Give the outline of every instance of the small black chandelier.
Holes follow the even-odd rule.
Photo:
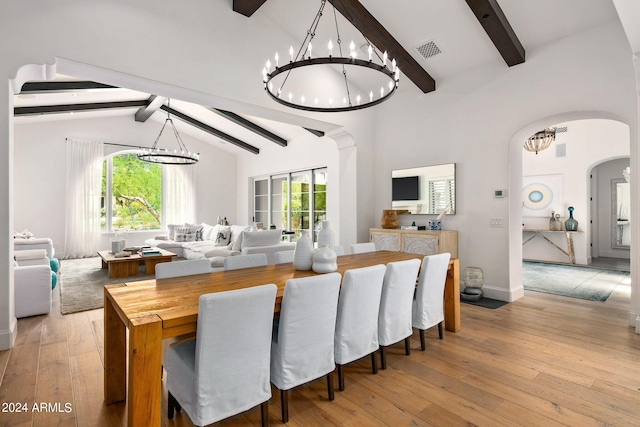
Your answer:
[[[267,61],[262,73],[264,87],[268,95],[275,101],[285,106],[306,111],[321,112],[342,112],[358,110],[374,106],[383,102],[391,97],[395,92],[398,86],[400,70],[395,61],[388,58],[387,52],[381,55],[369,40],[361,33],[366,42],[363,46],[367,49],[368,59],[359,59],[354,42],[350,43],[348,57],[343,56],[343,50],[337,21],[335,5],[333,10],[337,40],[337,52],[339,56],[333,56],[333,41],[329,40],[327,45],[328,57],[312,56],[312,43],[327,0],[321,0],[321,5],[314,19],[300,48],[295,56],[293,46],[289,48],[289,62],[283,65],[279,63],[280,59],[279,54],[275,52],[273,68],[270,60]],[[295,94],[285,88],[285,84],[294,76],[296,70],[320,65],[336,65],[341,72],[344,82],[344,87],[335,98],[333,96],[313,95],[309,92]],[[382,80],[381,88],[362,93],[354,85],[350,86],[346,70],[351,67],[359,67],[359,70],[373,70],[378,80]],[[316,92],[326,93],[324,88],[316,88]],[[318,83],[304,82],[309,85]]]
[[[199,161],[199,153],[191,152],[187,149],[176,128],[170,115],[170,98],[168,102],[167,117],[152,147],[150,148],[142,148],[137,155],[139,160],[151,163],[174,165],[185,165],[194,164]],[[158,143],[167,124],[169,124],[172,130],[178,144],[178,148],[172,151],[162,148],[157,147]]]

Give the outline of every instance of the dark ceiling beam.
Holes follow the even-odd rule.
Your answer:
[[[256,11],[260,8],[260,6],[267,0],[233,0],[233,9],[234,11],[243,15],[249,17]]]
[[[505,61],[509,67],[525,62],[525,50],[496,0],[466,0],[466,2]]]
[[[388,53],[389,58],[395,59],[403,74],[408,78],[425,93],[427,93],[435,90],[435,81],[405,49],[400,44],[370,12],[357,0],[329,0],[340,13],[349,21],[368,39],[380,50]]]
[[[287,140],[238,115],[232,112],[218,109],[211,107],[210,110],[236,124],[246,129],[283,147],[285,147],[289,144]]]
[[[259,154],[260,149],[236,138],[221,131],[195,119],[187,115],[165,105],[161,105],[160,109],[169,113],[187,123],[201,130],[239,147],[254,154]]]
[[[102,90],[109,89],[122,89],[118,87],[91,81],[44,81],[42,82],[30,82],[24,83],[21,89],[21,94],[50,93],[54,93],[73,92],[83,90],[98,89]]]
[[[92,103],[53,105],[44,106],[16,107],[14,109],[14,116],[37,115],[76,112],[81,112],[108,109],[114,109],[133,108],[145,106],[147,105],[147,100],[136,100],[132,101],[124,101],[112,102]]]
[[[145,122],[166,102],[167,98],[155,95],[151,95],[147,100],[148,104],[138,110],[135,114],[135,121],[140,122]]]
[[[325,132],[313,129],[307,128],[303,128],[314,135],[318,137],[323,137],[325,134]]]

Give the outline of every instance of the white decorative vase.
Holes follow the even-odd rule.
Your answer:
[[[309,230],[301,230],[301,236],[297,239],[295,248],[294,253],[294,258],[293,263],[294,267],[298,270],[309,270],[312,268],[313,258],[313,244],[309,236]]]
[[[335,239],[333,230],[330,227],[330,221],[324,220],[322,223],[322,227],[318,234],[318,248],[325,246],[334,251],[335,245]]]
[[[313,261],[312,268],[314,272],[319,273],[326,273],[333,272],[337,270],[337,257],[335,251],[327,246],[323,246],[316,249],[313,253]]]

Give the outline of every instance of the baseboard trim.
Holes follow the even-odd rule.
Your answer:
[[[482,288],[483,290],[483,296],[488,298],[497,300],[502,301],[512,302],[524,297],[524,289],[521,284],[517,289],[506,289],[493,287],[484,285]]]
[[[17,334],[17,318],[12,318],[12,324],[9,330],[0,331],[0,351],[5,350],[11,349],[14,345]]]

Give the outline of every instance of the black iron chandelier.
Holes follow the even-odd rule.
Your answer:
[[[170,115],[170,98],[168,102],[167,117],[152,147],[150,148],[143,148],[137,155],[139,160],[151,163],[174,165],[185,165],[194,164],[199,161],[199,153],[191,152],[187,149],[176,128]],[[178,149],[174,149],[173,151],[157,147],[160,139],[167,124],[169,124],[172,130],[178,145]]]
[[[361,33],[366,42],[362,47],[366,49],[368,59],[360,59],[353,40],[349,46],[349,56],[343,56],[343,49],[338,26],[335,6],[333,10],[337,43],[336,50],[338,56],[334,56],[334,47],[332,39],[328,41],[327,48],[328,56],[312,56],[313,48],[312,41],[326,5],[326,0],[321,0],[321,5],[295,57],[292,45],[289,50],[289,62],[281,66],[279,54],[275,53],[273,66],[269,59],[262,71],[264,87],[268,95],[277,102],[290,108],[316,112],[342,112],[358,110],[374,106],[390,98],[395,92],[398,86],[400,70],[395,61],[388,58],[387,52],[381,54],[366,37]],[[323,65],[337,66],[337,71],[341,73],[345,85],[330,92],[326,86],[317,83],[320,79],[308,76],[299,76],[303,71]],[[350,82],[347,75],[347,69],[363,77],[360,82],[370,87],[371,80],[375,80],[377,84],[374,89],[363,91]],[[374,79],[365,77],[362,70],[373,71]],[[297,79],[296,89],[289,89],[286,84]]]

